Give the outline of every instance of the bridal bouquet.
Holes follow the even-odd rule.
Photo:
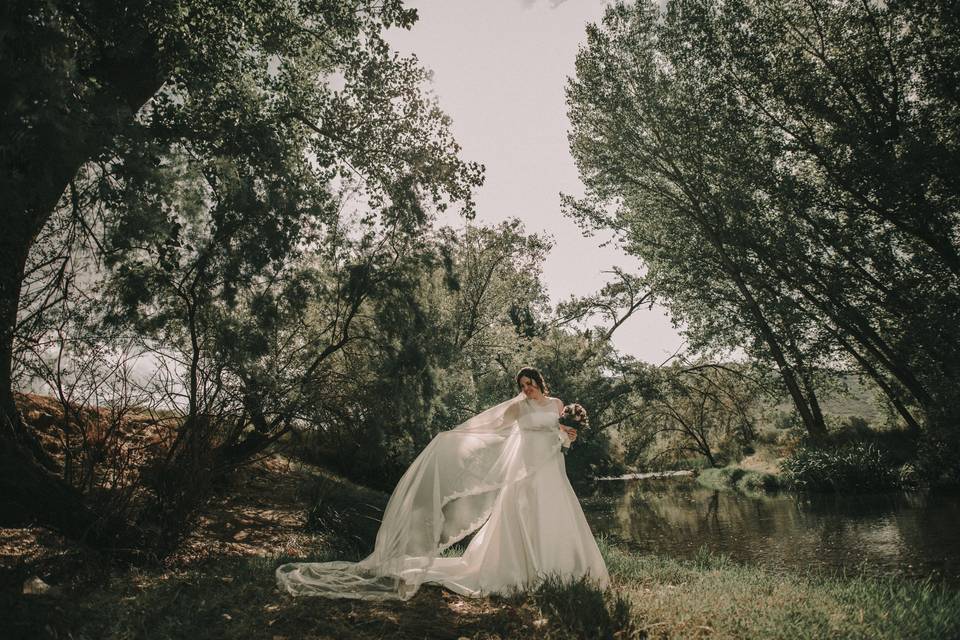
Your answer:
[[[589,422],[586,410],[578,402],[565,405],[559,419],[559,423],[563,426],[580,430],[589,426]],[[560,436],[563,448],[569,448],[571,443],[566,433],[560,429]]]

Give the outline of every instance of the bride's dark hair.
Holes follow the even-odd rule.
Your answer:
[[[520,377],[527,377],[534,382],[544,395],[549,394],[549,388],[545,382],[544,378],[540,371],[532,367],[523,367],[516,375],[515,379],[519,390],[523,390],[520,384]]]

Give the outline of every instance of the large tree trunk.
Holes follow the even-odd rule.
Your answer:
[[[57,465],[28,431],[20,417],[14,402],[12,391],[13,346],[21,285],[26,257],[26,248],[33,238],[29,224],[14,225],[9,226],[6,234],[0,234],[0,256],[4,257],[0,265],[0,448],[6,442],[22,449],[33,460],[51,472],[57,470]]]
[[[0,508],[0,520],[4,524],[38,524],[101,548],[137,547],[140,535],[124,523],[110,523],[88,508],[82,494],[52,471],[55,466],[25,425],[13,399],[12,371],[16,325],[25,263],[38,233],[50,217],[70,181],[84,163],[102,151],[163,83],[152,42],[146,37],[138,50],[106,51],[86,69],[80,69],[79,76],[96,78],[99,89],[85,94],[84,100],[28,114],[21,127],[12,127],[0,132],[0,146],[5,152],[0,158],[0,216],[5,226],[0,235]],[[1,107],[20,113],[21,104],[43,105],[55,98],[44,94],[45,82],[38,82],[32,86],[3,97]],[[65,69],[78,60],[64,60]],[[57,66],[51,73],[60,73]]]

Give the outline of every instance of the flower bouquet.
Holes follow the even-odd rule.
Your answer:
[[[586,410],[578,402],[565,405],[559,418],[560,425],[567,427],[573,428],[579,431],[589,426],[589,422]],[[570,447],[571,442],[566,432],[560,428],[559,435],[562,446],[566,449]]]

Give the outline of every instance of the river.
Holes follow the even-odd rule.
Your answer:
[[[960,493],[909,492],[862,495],[782,494],[752,497],[733,492],[709,490],[689,477],[598,482],[590,491],[577,490],[595,535],[604,533],[634,549],[679,558],[692,558],[702,546],[738,561],[781,569],[836,573],[862,571],[871,575],[895,573],[908,578],[927,577],[960,587]]]

